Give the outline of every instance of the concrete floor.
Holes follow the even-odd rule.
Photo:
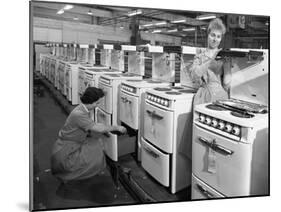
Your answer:
[[[44,95],[42,96],[34,95],[34,117],[33,121],[34,125],[34,158],[33,162],[34,172],[34,210],[47,209],[74,208],[81,207],[93,207],[115,205],[125,205],[139,203],[133,199],[119,182],[119,187],[116,187],[108,170],[88,180],[81,181],[64,185],[59,182],[50,172],[50,159],[52,146],[56,139],[59,130],[62,126],[67,116],[58,104],[54,100],[45,88],[42,86]]]

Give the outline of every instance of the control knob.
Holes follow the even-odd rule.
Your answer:
[[[228,123],[229,124],[226,124],[225,128],[226,132],[230,133],[231,131],[232,133],[232,125]]]
[[[217,127],[218,125],[218,121],[216,119],[212,119],[212,125],[213,127]]]
[[[200,114],[199,119],[201,123],[202,121],[202,124],[205,120],[205,115],[201,114]]]
[[[210,117],[206,117],[205,122],[208,126],[209,125],[211,124],[211,118]]]
[[[222,130],[224,129],[225,125],[223,121],[220,121],[218,124],[219,129]]]
[[[234,135],[239,135],[240,134],[240,130],[239,126],[234,126],[232,132]]]

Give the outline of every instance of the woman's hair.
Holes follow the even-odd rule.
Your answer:
[[[222,32],[222,35],[224,35],[226,31],[226,28],[224,24],[221,19],[217,18],[213,19],[212,21],[210,21],[207,31],[208,35],[211,31],[212,30],[218,30]]]
[[[88,87],[80,98],[80,99],[83,104],[91,104],[97,101],[104,96],[104,92],[100,89],[95,87]]]

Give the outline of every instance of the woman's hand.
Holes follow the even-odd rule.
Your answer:
[[[209,63],[208,68],[209,69],[215,72],[216,71],[221,67],[223,62],[221,61],[217,61],[213,59],[211,59]]]
[[[124,134],[128,131],[127,130],[125,127],[121,126],[117,126],[117,130],[123,134]]]

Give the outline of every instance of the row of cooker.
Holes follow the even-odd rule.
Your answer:
[[[108,157],[115,161],[121,156],[135,151],[143,168],[160,183],[170,189],[171,193],[175,193],[188,186],[192,186],[192,199],[213,198],[255,195],[268,195],[268,120],[267,107],[261,105],[235,99],[220,101],[215,103],[198,105],[193,110],[192,101],[196,90],[183,84],[173,85],[169,82],[157,79],[145,79],[141,76],[134,73],[123,73],[122,71],[104,66],[63,60],[51,55],[42,55],[42,74],[53,83],[55,87],[61,91],[72,104],[80,104],[79,97],[88,85],[101,88],[105,93],[104,102],[94,111],[93,118],[97,123],[112,124],[120,124],[128,128],[128,134],[124,135],[109,133],[108,137],[104,139],[105,151]],[[260,68],[265,68],[262,64]]]

